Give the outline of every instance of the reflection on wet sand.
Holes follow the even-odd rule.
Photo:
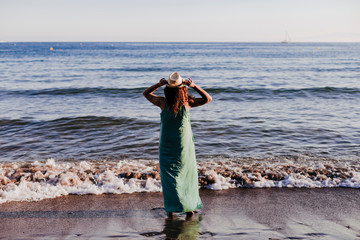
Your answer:
[[[190,239],[188,240],[196,239],[199,237],[198,236],[200,228],[201,216],[197,216],[199,217],[193,217],[189,219],[184,220],[182,219],[178,219],[177,217],[165,219],[164,228],[163,233],[166,235],[166,239]]]

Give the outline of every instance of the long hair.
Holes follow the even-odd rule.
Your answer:
[[[164,89],[165,98],[166,102],[168,108],[174,112],[174,114],[176,114],[181,106],[188,102],[192,102],[194,101],[194,97],[190,95],[188,95],[187,87],[172,88],[166,86]]]

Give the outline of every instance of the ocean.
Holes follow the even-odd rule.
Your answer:
[[[0,202],[27,200],[37,200],[71,194],[126,193],[148,191],[161,191],[157,159],[160,122],[160,109],[148,102],[142,95],[143,90],[176,70],[185,78],[191,77],[195,83],[205,89],[214,98],[209,104],[190,110],[199,170],[200,187],[217,190],[238,187],[342,187],[360,188],[360,43],[164,43],[26,42],[8,42],[0,44]],[[156,94],[163,95],[163,90],[159,89]],[[197,96],[196,92],[190,89],[192,95]]]

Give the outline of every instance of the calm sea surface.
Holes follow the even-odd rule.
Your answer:
[[[360,43],[293,43],[289,44],[271,43],[0,43],[0,161],[10,162],[44,160],[51,158],[59,160],[147,159],[157,159],[160,113],[160,109],[152,105],[142,95],[142,90],[177,70],[184,77],[190,77],[213,96],[213,101],[206,106],[191,109],[192,124],[198,159],[221,158],[264,158],[284,156],[356,160],[360,158]],[[156,93],[163,95],[162,88]]]

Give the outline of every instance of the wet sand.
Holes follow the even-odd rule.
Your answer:
[[[168,220],[163,209],[162,193],[142,193],[115,195],[77,195],[67,196],[35,202],[13,202],[0,204],[0,239],[178,239],[305,239],[360,239],[360,189],[340,188],[302,189],[233,189],[220,191],[200,190],[204,206],[194,218],[186,222],[184,214],[177,215],[174,220]]]

